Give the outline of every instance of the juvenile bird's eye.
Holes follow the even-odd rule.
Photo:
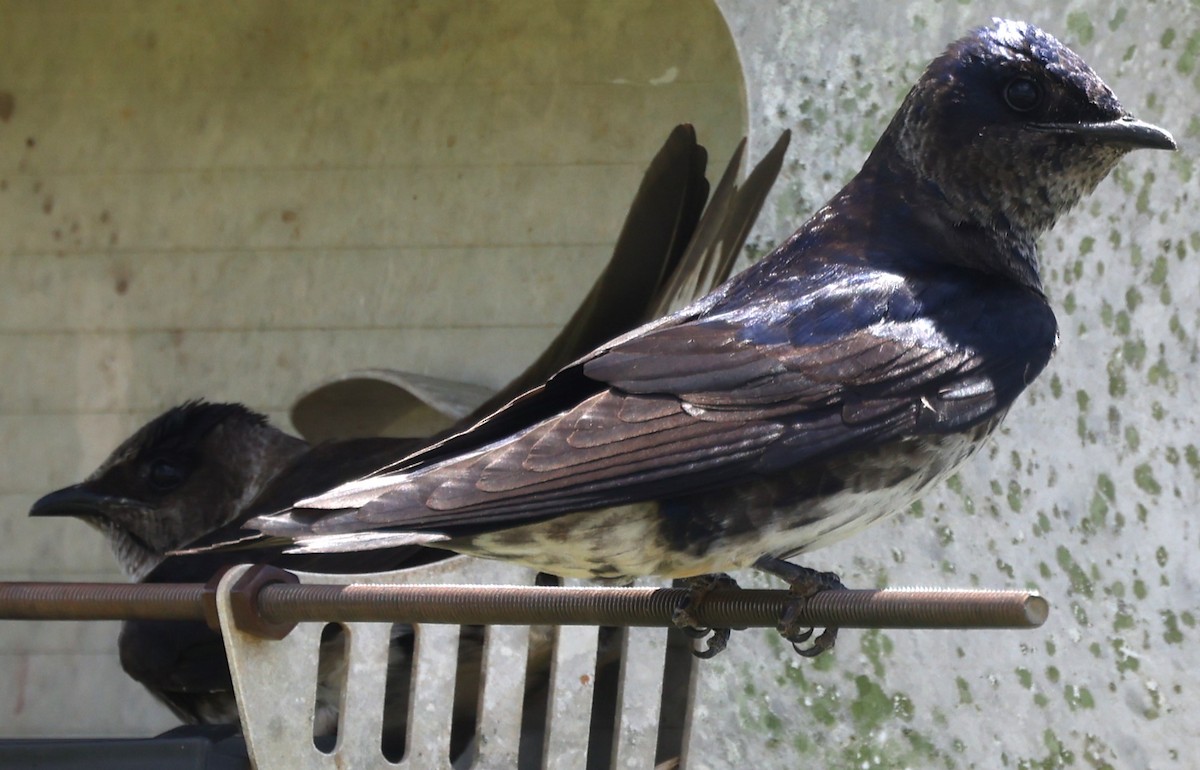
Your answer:
[[[186,476],[184,469],[171,461],[159,459],[153,462],[148,469],[147,481],[154,490],[162,492],[170,491],[182,484]]]
[[[1042,93],[1040,88],[1033,80],[1023,77],[1015,77],[1006,84],[1003,94],[1006,104],[1016,112],[1028,112],[1036,108],[1041,100]]]

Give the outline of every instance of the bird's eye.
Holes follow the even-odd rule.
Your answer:
[[[1023,77],[1015,77],[1006,84],[1003,94],[1006,104],[1016,112],[1028,112],[1034,109],[1039,105],[1042,95],[1040,87],[1033,80]]]
[[[186,477],[184,469],[175,463],[168,460],[160,459],[153,461],[148,470],[147,481],[154,490],[161,492],[168,492],[182,484]]]

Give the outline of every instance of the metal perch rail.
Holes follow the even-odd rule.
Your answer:
[[[497,625],[536,625],[671,626],[672,610],[689,591],[681,588],[553,587],[498,585],[302,585],[290,572],[258,565],[247,572],[232,589],[231,597],[238,628],[267,638],[282,638],[299,622],[392,622]],[[805,624],[851,628],[1034,628],[1043,624],[1049,613],[1049,603],[1035,592],[1016,590],[947,589],[896,589],[866,590],[834,589],[816,594],[799,610],[798,619]],[[0,619],[87,620],[144,619],[206,620],[217,629],[216,578],[208,584],[131,584],[19,582],[0,583]],[[786,590],[713,589],[693,611],[698,621],[711,627],[774,627],[786,606],[795,600]]]
[[[347,576],[286,572],[272,567],[239,565],[201,584],[0,583],[0,619],[85,620],[202,620],[221,630],[248,752],[259,770],[331,770],[338,767],[390,766],[402,770],[564,766],[583,767],[595,756],[603,767],[650,767],[670,757],[686,769],[692,751],[702,751],[708,732],[693,729],[692,692],[720,673],[720,667],[693,664],[689,645],[670,647],[668,631],[675,606],[689,591],[683,588],[537,587],[532,571],[501,563],[451,559],[404,573]],[[1049,609],[1045,599],[1028,591],[914,589],[836,590],[819,593],[798,608],[798,621],[820,627],[931,628],[1032,628],[1043,624]],[[690,609],[698,623],[719,628],[775,627],[786,606],[796,601],[787,590],[716,589]],[[412,623],[414,635],[406,711],[421,718],[409,721],[403,760],[389,766],[380,748],[394,627],[390,623]],[[480,652],[479,703],[472,740],[478,753],[464,761],[451,761],[461,634],[460,625],[488,626]],[[332,754],[315,746],[313,728],[325,622],[343,623],[347,642],[336,741]],[[633,626],[622,633],[602,669],[597,626]],[[558,626],[535,666],[532,627]],[[525,725],[525,702],[533,690],[545,701],[542,720]],[[615,694],[599,686],[601,676],[616,677]]]

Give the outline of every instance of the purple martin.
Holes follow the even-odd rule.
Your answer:
[[[971,456],[1052,356],[1058,329],[1040,278],[1037,238],[1103,179],[1125,153],[1138,148],[1174,149],[1169,133],[1133,117],[1099,76],[1074,52],[1032,24],[996,19],[955,42],[929,65],[906,97],[856,176],[770,255],[687,307],[602,345],[475,425],[417,453],[405,454],[316,494],[288,498],[290,474],[285,471],[253,508],[248,530],[306,552],[364,551],[413,543],[521,563],[554,574],[589,578],[684,577],[751,567],[786,578],[802,598],[814,591],[813,573],[784,560],[854,533],[905,506]],[[781,623],[786,637],[805,638],[791,623]],[[833,642],[828,632],[816,650]]]
[[[293,555],[271,546],[240,552],[213,552],[183,555],[168,554],[234,522],[245,505],[284,464],[307,451],[307,443],[271,426],[265,417],[238,404],[194,402],[174,407],[146,424],[118,447],[87,481],[46,495],[33,505],[31,516],[76,516],[94,525],[106,535],[115,554],[132,579],[148,583],[204,583],[225,565],[252,562],[299,570],[332,572],[363,571],[365,562],[342,555]],[[122,668],[187,725],[239,725],[235,693],[221,635],[200,621],[130,620],[123,622],[117,644]],[[322,653],[313,730],[318,739],[336,735],[344,667],[340,655]],[[389,648],[388,692],[409,692],[415,637],[411,625],[395,624]],[[447,555],[443,552],[413,547],[378,551],[371,555],[371,571],[415,566]],[[407,708],[384,709],[382,749],[387,757],[403,756],[407,722]],[[467,627],[459,651],[459,672],[477,678],[482,661],[482,627]],[[455,700],[454,721],[474,725],[478,684],[465,683]],[[340,627],[329,625],[322,634],[321,645],[332,652],[343,645]],[[474,729],[459,735],[450,748],[452,758],[463,754]],[[532,686],[545,685],[547,671],[535,669],[528,676]],[[356,444],[370,446],[372,439],[355,439]],[[542,640],[548,669],[548,640]]]
[[[156,417],[123,442],[86,481],[43,496],[31,509],[31,516],[76,516],[101,530],[130,579],[150,583],[205,582],[226,565],[253,561],[293,569],[337,571],[337,562],[326,557],[297,559],[278,548],[260,548],[248,553],[168,554],[235,521],[246,504],[277,471],[309,449],[307,443],[272,427],[264,417],[237,404],[187,402]],[[122,668],[186,723],[204,725],[237,724],[238,717],[232,682],[220,634],[201,622],[133,620],[123,622],[117,646]],[[337,729],[337,704],[331,697],[319,698],[313,734],[330,735]],[[428,550],[409,548],[378,552],[380,569],[404,565]],[[393,641],[393,659],[412,659],[412,633],[399,626]],[[403,740],[404,714],[385,724],[385,730]],[[336,632],[326,633],[322,644],[336,644]],[[323,671],[322,681],[336,679],[334,671]],[[391,668],[407,675],[408,665],[395,665]]]

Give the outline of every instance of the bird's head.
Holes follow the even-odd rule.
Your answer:
[[[123,568],[133,579],[140,579],[168,553],[231,521],[274,473],[308,446],[304,442],[270,426],[264,417],[240,405],[193,401],[171,409],[149,422],[121,444],[85,481],[51,493],[34,502],[30,516],[75,516],[103,531]]]
[[[944,198],[962,223],[987,228],[1013,241],[1031,243],[1104,178],[1124,154],[1136,148],[1176,149],[1170,133],[1133,117],[1099,76],[1074,52],[1041,29],[1023,22],[996,19],[956,42],[930,64],[906,98],[870,162],[903,163]]]

